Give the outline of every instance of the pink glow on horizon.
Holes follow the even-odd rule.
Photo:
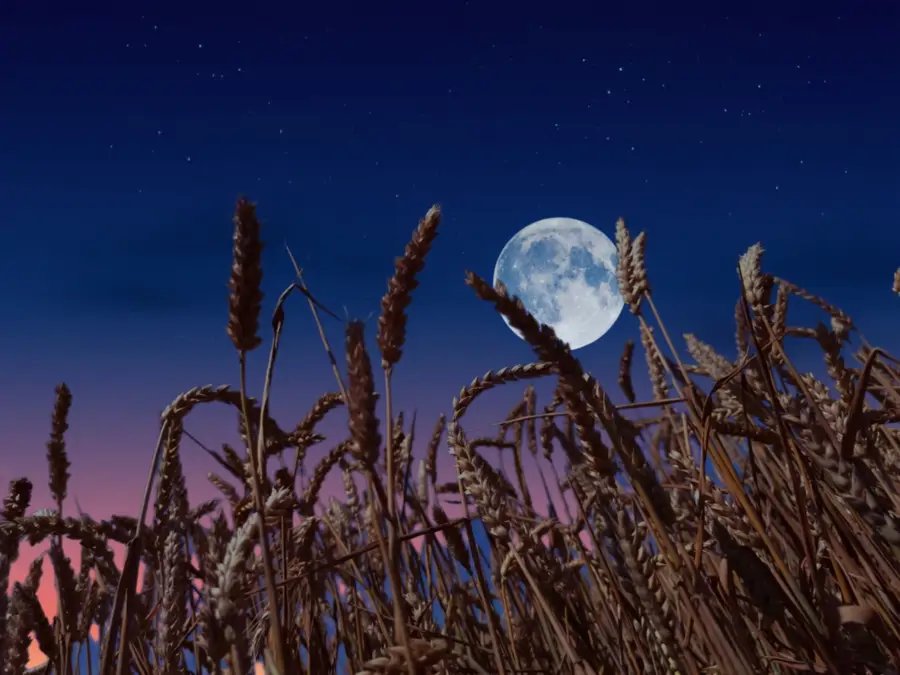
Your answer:
[[[97,520],[107,518],[114,513],[135,515],[143,490],[146,472],[135,468],[148,462],[153,443],[129,428],[124,416],[118,429],[111,430],[102,449],[87,443],[88,437],[95,437],[88,415],[74,418],[70,457],[73,465],[65,516],[77,517],[76,499],[83,510]],[[206,499],[222,497],[206,478],[207,470],[221,471],[199,448],[186,439],[182,448],[182,459],[191,503],[195,505]],[[52,508],[45,476],[46,469],[42,455],[34,453],[14,467],[5,465],[3,473],[6,478],[22,475],[33,476],[34,490],[31,512],[39,508]],[[481,403],[467,415],[464,425],[470,436],[495,432],[494,423],[505,416],[505,405],[497,414],[498,405]],[[219,441],[233,441],[234,417],[227,414],[222,418],[227,426],[204,424],[206,412],[202,412],[197,422],[192,415],[190,431],[215,449]],[[346,437],[346,424],[341,414],[332,414],[321,427],[330,440],[311,448],[306,464],[307,477],[318,461],[338,439]],[[546,470],[545,460],[539,456],[539,466],[529,453],[524,453],[525,470],[535,509],[546,514],[547,500],[538,472],[542,470],[552,484],[552,474]],[[51,567],[46,562],[45,573],[38,595],[42,606],[51,622],[56,613],[56,595]],[[21,556],[12,569],[12,581],[22,581],[35,555],[46,550],[46,542],[35,548],[23,544]],[[332,470],[326,479],[321,495],[323,502],[333,496],[343,502],[345,495],[339,470]],[[439,483],[456,477],[452,458],[446,451],[445,436],[438,457]],[[423,430],[430,427],[434,421],[421,414],[418,425],[416,456],[420,457],[429,436]],[[64,548],[77,574],[81,547],[75,542],[66,542]],[[461,507],[447,502],[444,495],[441,499],[450,520],[463,516]],[[23,439],[23,447],[44,443],[46,419],[35,427],[40,429],[39,438]],[[30,649],[29,666],[39,665],[45,658],[33,643]],[[565,520],[565,512],[555,487],[551,484],[551,496],[561,519]],[[125,546],[112,544],[116,564],[121,567]],[[409,542],[420,553],[425,537],[419,536]],[[496,453],[485,452],[486,459],[494,466],[498,466]],[[446,546],[445,536],[439,532],[435,535],[441,546]],[[152,420],[141,425],[155,433],[155,424]],[[123,453],[119,447],[139,448],[133,453]],[[586,534],[582,532],[582,539],[587,546]],[[143,577],[141,569],[139,588]]]

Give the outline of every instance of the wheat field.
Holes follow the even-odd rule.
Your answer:
[[[617,223],[618,285],[638,328],[652,400],[636,401],[632,342],[621,353],[618,405],[547,326],[541,326],[502,286],[495,287],[469,272],[464,280],[480,300],[501,312],[534,350],[535,360],[483,373],[462,387],[431,431],[423,458],[413,456],[416,427],[392,406],[392,379],[402,360],[410,302],[440,226],[441,209],[428,210],[398,261],[377,324],[378,357],[367,352],[363,322],[351,321],[342,346],[329,346],[319,319],[326,310],[308,288],[295,263],[296,281],[276,300],[271,331],[261,331],[262,230],[253,204],[238,200],[235,216],[227,334],[235,346],[236,386],[201,386],[182,393],[164,411],[141,511],[100,520],[63,514],[70,465],[64,440],[72,394],[63,383],[57,389],[47,450],[53,510],[33,510],[28,477],[12,481],[0,518],[0,670],[6,674],[25,673],[32,639],[48,659],[33,671],[58,675],[248,673],[255,669],[272,675],[758,674],[827,673],[831,675],[900,673],[900,362],[867,343],[847,314],[806,290],[764,270],[762,247],[753,246],[737,262],[741,293],[733,316],[722,319],[735,323],[736,362],[691,335],[670,336],[654,303],[644,259],[644,232],[632,238],[623,219]],[[289,427],[269,416],[269,390],[282,338],[285,299],[295,293],[306,297],[336,380],[301,421]],[[222,404],[234,408],[245,447],[211,451],[218,470],[207,479],[221,494],[220,500],[190,503],[180,453],[186,419],[199,405]],[[465,414],[482,394],[499,387],[522,387],[521,398],[493,437],[469,437]],[[10,569],[25,546],[46,545],[54,580],[42,579],[42,556],[35,559],[22,582],[10,584]],[[246,390],[246,355],[266,343],[269,355],[264,389],[256,399]],[[522,458],[549,466],[557,455],[565,456],[564,476],[548,471],[547,500],[536,498]],[[790,347],[812,345],[820,352],[828,382],[795,370]],[[789,305],[811,302],[823,321],[812,328],[791,323]],[[347,419],[346,438],[326,440],[317,429],[327,415]],[[41,584],[54,584],[59,611],[51,620],[36,595]],[[343,500],[320,497],[323,482],[332,471],[343,476]],[[501,471],[485,459],[486,448],[500,448],[512,458],[513,471]],[[545,377],[556,383],[552,400],[538,401],[533,383]],[[314,466],[306,466],[306,451],[325,441],[332,449]],[[569,514],[534,506],[550,502],[551,492],[574,506]],[[437,457],[448,452],[455,462],[455,474],[438,476]],[[63,542],[77,542],[82,554],[78,566],[63,552]],[[445,513],[443,499],[462,503],[458,519]],[[84,655],[99,636],[100,663]],[[112,546],[127,546],[124,562],[116,564]]]

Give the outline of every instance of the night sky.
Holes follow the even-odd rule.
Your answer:
[[[194,385],[237,383],[237,358],[225,334],[233,204],[241,193],[257,202],[267,244],[264,260],[267,315],[293,273],[283,245],[289,243],[315,296],[338,314],[367,319],[371,338],[387,280],[417,221],[433,203],[441,203],[446,218],[412,303],[407,352],[396,374],[399,408],[417,412],[422,439],[462,385],[485,370],[532,360],[532,353],[462,282],[466,268],[490,278],[497,254],[515,231],[540,218],[569,215],[613,234],[618,215],[648,235],[647,261],[655,299],[673,337],[691,331],[733,358],[733,310],[738,291],[736,258],[758,240],[766,247],[765,268],[821,295],[850,312],[871,342],[896,349],[898,300],[890,294],[891,276],[900,262],[900,8],[896,1],[741,3],[464,2],[418,3],[55,2],[6,0],[0,7],[0,181],[4,326],[0,336],[0,482],[25,474],[36,481],[35,505],[49,507],[44,453],[55,384],[66,380],[74,393],[69,447],[73,468],[70,495],[96,517],[137,511],[161,410],[178,393]],[[320,394],[337,388],[304,300],[291,301],[272,409],[285,426],[293,426]],[[578,355],[612,390],[622,344],[638,327],[626,310],[610,334]],[[187,419],[187,428],[211,447],[233,438],[237,422],[220,411]],[[213,496],[203,477],[212,464],[195,445],[184,446],[193,499]],[[470,429],[488,434],[520,389],[474,410]],[[251,360],[253,392],[260,393],[266,349]],[[327,332],[342,360],[343,322],[327,319]],[[331,439],[340,438],[343,418],[333,418]]]

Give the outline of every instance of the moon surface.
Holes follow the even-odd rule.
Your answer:
[[[558,217],[540,220],[525,227],[510,239],[501,252],[494,268],[494,285],[499,281],[506,286],[510,294],[519,297],[528,311],[539,321],[552,327],[559,338],[576,350],[597,341],[614,325],[624,306],[618,287],[616,275],[617,256],[615,244],[601,231],[584,222],[575,219]],[[510,326],[512,331],[522,337],[518,331]]]

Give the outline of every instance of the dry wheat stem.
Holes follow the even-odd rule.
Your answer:
[[[499,426],[503,427],[518,423],[525,421],[556,417],[572,417],[570,411],[555,411],[528,415],[516,416],[500,422],[493,423],[494,426]],[[623,404],[615,406],[617,410],[624,410],[650,408],[676,404],[685,402],[684,397],[673,397],[657,400]]]

